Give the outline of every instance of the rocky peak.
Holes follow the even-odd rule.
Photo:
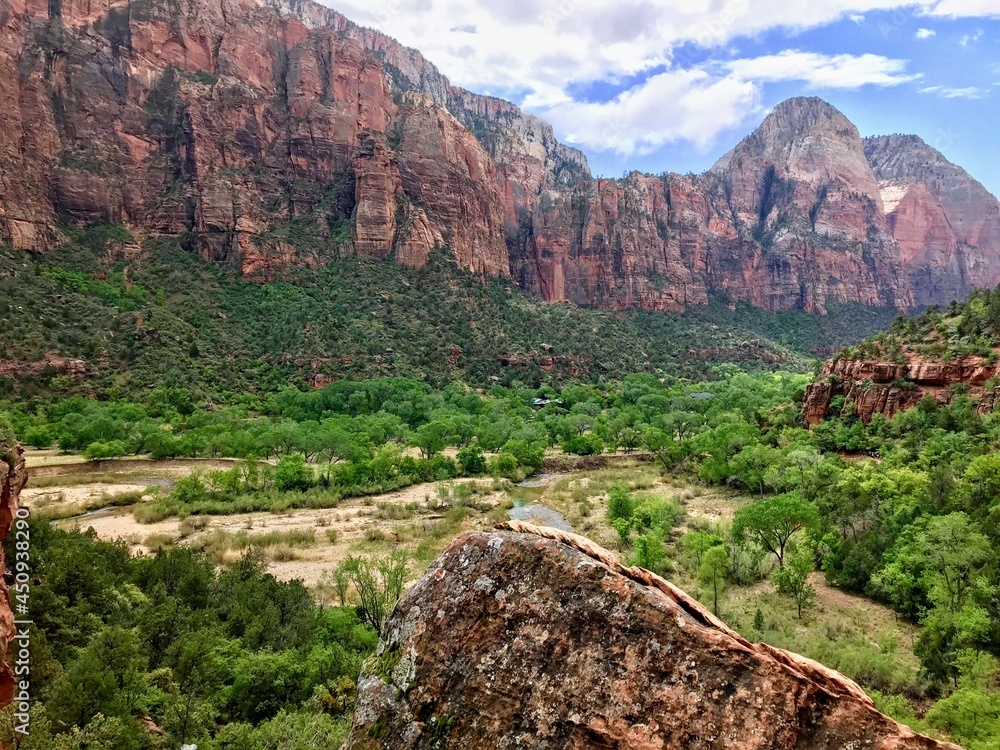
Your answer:
[[[898,249],[885,220],[879,186],[864,153],[863,144],[857,128],[837,109],[819,98],[793,98],[778,105],[754,132],[716,163],[705,177],[719,181],[737,230],[753,238],[771,257],[771,265],[798,268],[805,274],[815,265],[851,265],[859,298],[878,298],[882,304],[909,307],[912,299],[901,270]],[[841,298],[853,292],[822,288],[822,284],[799,277],[799,298],[784,293],[773,307],[796,307],[821,312],[826,298]],[[837,280],[840,271],[824,276]]]
[[[679,589],[647,570],[623,567],[611,554],[579,536],[514,522],[490,532],[469,533],[456,540],[406,594],[392,616],[377,655],[367,663],[359,681],[359,694],[348,750],[389,750],[439,747],[486,748],[621,748],[625,750],[700,748],[737,749],[854,747],[860,742],[884,750],[953,748],[918,735],[880,714],[862,690],[850,680],[803,657],[745,640]]]
[[[965,170],[952,163],[939,151],[928,144],[918,135],[895,134],[891,135],[868,137],[863,140],[865,154],[878,180],[882,181],[956,177],[973,180]]]
[[[864,141],[865,154],[877,177],[889,227],[900,247],[901,260],[917,305],[926,305],[963,298],[975,287],[994,287],[1000,283],[1000,202],[961,167],[952,163],[940,152],[915,135],[890,135],[869,138]]]
[[[724,174],[743,160],[761,160],[773,165],[783,175],[788,175],[797,181],[817,185],[839,182],[850,185],[877,202],[879,193],[874,175],[865,158],[863,144],[856,126],[842,113],[824,100],[814,97],[796,97],[777,105],[756,130],[716,163],[710,171]]]

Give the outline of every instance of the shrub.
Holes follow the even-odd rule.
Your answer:
[[[482,451],[478,446],[468,446],[459,450],[457,454],[457,460],[462,469],[462,473],[466,475],[479,475],[485,473],[487,469],[487,463]]]
[[[304,456],[297,454],[283,456],[278,462],[274,471],[274,480],[277,488],[284,491],[293,490],[304,490],[312,487],[315,483],[314,471],[306,464]]]
[[[599,437],[592,433],[581,435],[576,435],[572,436],[562,443],[562,447],[563,451],[570,454],[585,456],[601,454],[604,449],[603,443]]]
[[[128,451],[127,447],[123,441],[117,440],[112,440],[105,442],[95,442],[88,445],[84,452],[85,459],[89,461],[96,461],[117,458],[126,455]]]

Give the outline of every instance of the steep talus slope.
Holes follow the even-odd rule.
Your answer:
[[[5,442],[3,436],[0,436],[0,544],[5,539],[12,526],[18,506],[18,497],[27,480],[27,472],[22,448],[11,442]],[[14,617],[11,609],[9,592],[6,576],[7,571],[2,548],[0,548],[0,708],[9,705],[14,695],[14,676],[9,663],[3,661],[15,632]]]
[[[368,662],[359,682],[359,696],[348,750],[445,747],[506,748],[796,748],[854,747],[860,738],[871,748],[953,748],[918,735],[880,714],[858,685],[812,661],[741,638],[680,590],[645,569],[621,567],[610,554],[581,537],[513,522],[500,531],[465,534],[453,543],[405,597],[392,616],[378,655]]]
[[[900,247],[902,263],[918,306],[964,298],[974,287],[993,287],[1000,283],[1000,202],[963,169],[955,165],[916,135],[894,135],[865,139],[865,152],[879,181],[889,225]]]

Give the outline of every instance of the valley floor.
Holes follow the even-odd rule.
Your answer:
[[[518,485],[484,478],[425,483],[374,496],[341,499],[335,507],[165,519],[146,524],[136,518],[135,507],[170,489],[177,480],[195,471],[230,467],[226,460],[104,461],[98,466],[50,451],[30,451],[27,458],[35,476],[21,498],[29,508],[67,529],[93,530],[101,540],[125,542],[133,555],[147,555],[164,546],[185,545],[209,552],[220,566],[233,564],[251,544],[263,549],[270,572],[281,580],[299,579],[312,589],[318,599],[332,602],[335,595],[325,574],[350,555],[367,555],[402,548],[410,557],[413,581],[459,533],[488,527],[509,517],[513,507],[524,509],[517,517],[543,525],[555,518],[629,561],[630,550],[620,548],[615,530],[607,519],[608,491],[614,485],[625,485],[639,497],[656,497],[676,501],[685,515],[668,540],[666,575],[694,595],[710,603],[678,546],[681,535],[690,529],[712,529],[730,523],[736,510],[752,498],[731,490],[705,486],[686,476],[662,475],[657,465],[620,455],[611,468],[536,474]],[[920,695],[919,662],[913,652],[918,630],[875,601],[830,587],[819,572],[809,578],[816,593],[815,604],[798,619],[794,601],[778,594],[768,579],[749,586],[729,586],[720,603],[721,618],[749,638],[801,653],[847,674],[868,688],[915,697]]]

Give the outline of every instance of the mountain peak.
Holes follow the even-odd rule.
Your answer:
[[[850,152],[864,162],[860,133],[854,124],[837,108],[819,97],[795,97],[786,100],[775,106],[754,132],[745,138],[732,150],[720,158],[709,171],[715,173],[724,173],[729,167],[732,159],[740,154],[756,158],[762,158],[775,163],[788,163],[797,151],[804,147],[811,151],[826,149],[833,143],[838,143],[838,150]]]

